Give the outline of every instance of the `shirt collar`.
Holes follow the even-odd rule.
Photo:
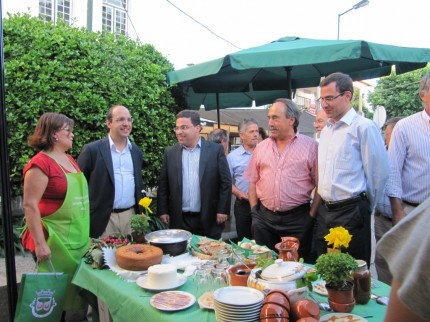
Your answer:
[[[195,147],[191,149],[183,145],[182,144],[182,148],[188,150],[188,151],[192,151],[197,148],[200,148],[201,146],[201,137],[199,137],[199,139]]]
[[[429,124],[430,124],[430,117],[426,112],[424,109],[422,112],[422,116],[426,123]]]
[[[357,114],[355,110],[351,107],[350,109],[337,123],[342,122],[348,125],[350,125]],[[332,126],[336,123],[331,119],[331,118],[327,121],[327,125]]]
[[[109,144],[110,148],[112,149],[115,145],[113,140],[110,135],[111,134],[108,134]],[[128,138],[127,136],[127,145],[130,151],[132,150],[132,145],[129,139]]]

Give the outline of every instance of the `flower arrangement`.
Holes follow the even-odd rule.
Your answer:
[[[330,233],[325,236],[325,242],[326,240],[328,245],[333,245],[333,249],[335,250],[339,250],[339,253],[341,248],[347,248],[352,238],[352,235],[350,235],[348,230],[340,226],[334,228],[330,228],[329,232]]]
[[[156,216],[151,216],[153,212],[150,207],[151,203],[152,203],[152,199],[148,197],[144,197],[139,201],[139,205],[143,207],[145,212],[132,216],[130,223],[133,236],[144,236],[148,233],[155,230],[165,229],[166,227],[164,223]]]
[[[352,238],[348,230],[340,226],[339,227],[331,228],[325,238],[328,245],[333,245],[333,250],[328,249],[328,253],[320,255],[317,259],[315,266],[318,274],[326,283],[330,288],[337,289],[348,287],[347,280],[352,278],[351,273],[357,266],[355,259],[349,254],[340,252],[341,248],[347,248]]]

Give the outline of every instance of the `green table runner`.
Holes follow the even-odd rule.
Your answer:
[[[165,312],[157,310],[150,305],[150,296],[156,293],[144,290],[135,283],[127,282],[117,276],[116,274],[109,270],[92,269],[91,266],[82,261],[72,281],[72,283],[91,292],[107,304],[114,322],[132,321],[137,322],[151,322],[155,321],[160,322],[216,322],[214,311],[200,309],[197,302],[191,307],[182,311],[170,312]],[[370,322],[378,322],[382,321],[386,311],[386,306],[377,304],[374,300],[370,300],[368,304],[364,305],[355,305],[354,309],[351,313],[364,317]],[[382,282],[378,281],[379,287],[372,289],[372,294],[389,296],[390,287]],[[196,290],[192,280],[189,276],[187,282],[176,290],[188,292],[193,294]],[[326,302],[328,298],[314,293],[317,298]],[[321,315],[330,313],[321,311]]]

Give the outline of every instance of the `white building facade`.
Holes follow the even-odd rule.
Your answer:
[[[139,0],[18,0],[2,0],[3,18],[7,17],[7,13],[28,13],[33,16],[37,16],[46,21],[52,21],[54,24],[61,20],[74,27],[83,27],[91,31],[100,31],[105,30],[117,34],[128,35],[132,40],[137,38],[135,30],[131,28],[132,22],[133,2]]]

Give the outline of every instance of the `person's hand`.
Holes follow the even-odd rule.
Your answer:
[[[167,214],[162,214],[164,215],[160,215],[160,219],[163,223],[168,224],[169,224],[170,218],[171,217]]]
[[[38,262],[51,259],[51,251],[49,247],[46,243],[44,243],[35,247],[35,252],[37,259]]]
[[[220,224],[221,224],[227,221],[228,220],[228,216],[225,214],[223,214],[217,213],[217,223]]]
[[[248,200],[248,194],[244,193],[245,192],[240,191],[237,197],[239,200]]]

